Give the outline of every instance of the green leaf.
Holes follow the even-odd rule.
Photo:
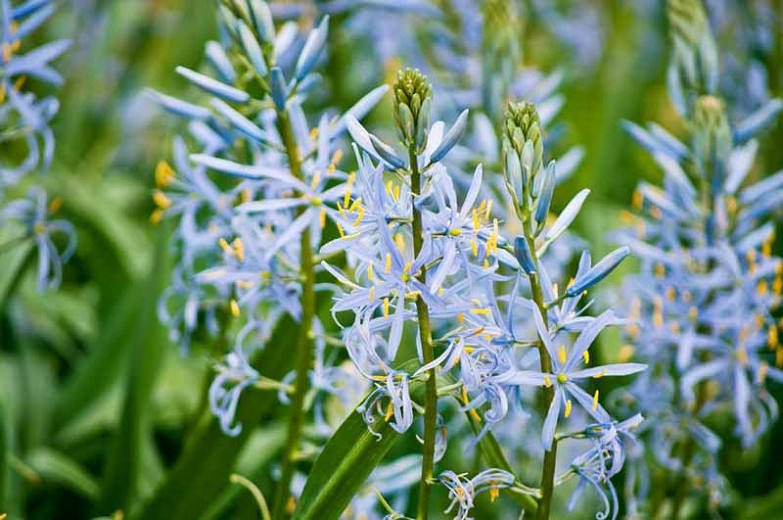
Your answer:
[[[136,318],[135,344],[126,383],[125,401],[119,427],[113,442],[107,466],[100,511],[109,512],[119,509],[127,510],[139,496],[142,467],[143,445],[151,434],[151,396],[163,356],[163,350],[167,344],[162,326],[158,322],[154,305],[144,305]],[[153,301],[159,296],[170,265],[166,260],[167,236],[162,231],[158,236],[154,266],[145,283],[148,298]]]
[[[0,509],[6,510],[8,503],[8,483],[10,474],[9,457],[11,448],[10,439],[9,423],[7,420],[5,407],[0,402]]]
[[[32,254],[34,246],[33,240],[28,239],[24,239],[3,249],[0,253],[0,287],[0,309],[4,308],[20,280],[28,259]]]
[[[206,425],[196,432],[156,493],[138,511],[131,511],[131,520],[191,520],[201,517],[230,485],[229,476],[233,471],[240,453],[250,438],[254,425],[267,420],[279,405],[276,393],[249,389],[243,394],[238,407],[237,420],[243,424],[243,431],[236,437],[227,436],[214,418]],[[271,339],[254,364],[267,377],[281,379],[289,369],[292,362],[288,346],[293,342],[298,329],[290,318],[284,318],[277,327]]]
[[[338,518],[345,510],[351,500],[370,474],[381,461],[400,436],[386,421],[378,421],[382,425],[376,432],[382,435],[380,439],[369,431],[361,415],[354,410],[329,440],[321,453],[316,460],[296,508],[293,520],[333,520]]]
[[[370,432],[360,413],[354,410],[350,414],[327,442],[314,464],[296,508],[293,520],[335,520],[342,514],[359,489],[371,473],[382,461],[395,442],[401,435],[391,428],[385,420],[379,420],[375,435]],[[412,398],[417,402],[422,402],[425,388],[424,381],[411,381],[409,389]],[[400,370],[411,370],[418,366],[418,360],[408,360],[400,366]]]
[[[100,488],[96,481],[83,466],[60,452],[47,448],[36,449],[29,457],[26,463],[45,481],[54,482],[62,485],[91,500],[97,499]]]

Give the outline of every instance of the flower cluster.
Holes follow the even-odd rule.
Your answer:
[[[626,129],[651,154],[664,173],[663,188],[643,182],[634,195],[635,215],[626,215],[634,225],[618,237],[641,259],[640,273],[627,278],[628,293],[633,296],[627,331],[631,344],[623,351],[650,365],[652,369],[617,394],[618,406],[630,406],[648,417],[644,433],[649,437],[652,457],[658,465],[680,476],[674,506],[676,515],[688,486],[699,486],[710,494],[711,502],[722,499],[717,491],[724,485],[717,467],[722,435],[715,425],[728,415],[733,416],[733,433],[746,448],[754,444],[778,417],[778,405],[766,389],[766,380],[783,381],[783,349],[778,342],[779,326],[774,315],[783,291],[783,260],[773,255],[774,225],[765,222],[783,203],[783,172],[756,183],[747,182],[759,146],[754,137],[783,106],[775,99],[732,128],[724,101],[713,94],[718,71],[715,45],[699,2],[669,2],[675,45],[670,74],[670,94],[677,109],[689,122],[688,140],[680,141],[656,124],[644,129],[629,122]],[[632,486],[632,502],[650,486]]]
[[[464,131],[466,114],[462,113],[447,131],[440,121],[427,128],[423,119],[432,91],[418,70],[401,71],[394,87],[396,98],[395,113],[403,155],[350,118],[347,126],[356,143],[357,162],[356,194],[339,219],[342,236],[324,245],[322,255],[344,250],[350,272],[324,262],[324,266],[344,287],[331,308],[340,323],[345,312],[352,313],[342,335],[353,363],[373,388],[358,409],[372,432],[385,422],[400,434],[412,428],[418,412],[424,416],[424,456],[439,460],[446,450],[445,432],[428,444],[428,429],[437,424],[437,392],[418,402],[410,394],[415,381],[455,381],[445,387],[461,401],[461,409],[484,424],[471,445],[477,444],[511,413],[528,413],[536,407],[531,390],[542,388],[547,398],[541,436],[541,450],[552,454],[560,417],[570,418],[574,404],[605,429],[627,431],[628,423],[615,423],[599,402],[597,390],[591,396],[583,387],[594,378],[634,374],[645,367],[636,363],[589,366],[589,349],[604,327],[625,323],[609,311],[594,319],[582,313],[589,304],[579,304],[585,293],[612,271],[629,252],[623,247],[593,265],[586,251],[572,280],[559,291],[539,258],[569,228],[587,195],[587,190],[577,195],[556,220],[548,219],[555,182],[555,162],[543,163],[544,148],[538,113],[532,103],[511,103],[506,112],[503,134],[504,179],[525,233],[511,241],[503,236],[491,199],[478,198],[484,177],[479,165],[462,197],[442,160],[453,148]],[[622,464],[614,453],[612,467],[602,472],[594,468],[596,457],[604,464],[604,450],[594,457],[588,456],[574,460],[575,470],[557,481],[576,473],[602,491]],[[465,481],[450,471],[440,475],[460,507],[457,518],[466,518],[474,492],[484,480]],[[406,325],[417,332],[416,361],[407,362],[399,349]],[[555,483],[554,467],[541,487],[552,489]],[[496,487],[515,481],[504,472]],[[540,492],[521,484],[517,487],[535,495]],[[612,444],[623,452],[624,439]],[[611,499],[611,511],[617,512],[616,500]]]
[[[56,288],[61,282],[62,265],[73,253],[75,246],[75,234],[72,224],[62,220],[49,221],[49,217],[62,203],[58,198],[47,203],[47,193],[40,187],[30,188],[25,199],[8,200],[10,192],[21,184],[25,175],[36,170],[43,171],[49,167],[55,147],[55,139],[49,123],[58,111],[59,103],[53,95],[41,98],[29,86],[38,82],[59,87],[64,80],[52,66],[52,62],[65,52],[71,44],[68,40],[53,41],[32,49],[26,49],[25,39],[49,19],[56,9],[55,3],[48,0],[29,0],[15,5],[9,0],[1,0],[0,5],[0,225],[14,230],[11,234],[19,241],[30,240],[35,243],[38,253],[37,281],[39,289]],[[68,245],[59,251],[52,237],[56,234],[63,234]]]

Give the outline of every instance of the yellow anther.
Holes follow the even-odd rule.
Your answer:
[[[567,399],[565,405],[564,418],[568,419],[571,413],[572,407],[572,403],[570,399]]]
[[[310,134],[310,139],[313,140],[317,139],[319,132],[319,131],[318,127],[315,127],[311,129]]]
[[[584,363],[587,364],[589,364],[590,360],[589,350],[585,350],[583,354]]]
[[[157,164],[154,175],[156,186],[161,187],[166,187],[170,185],[176,177],[176,174],[169,164],[165,161],[161,161]]]
[[[165,210],[171,206],[172,202],[162,191],[158,190],[153,190],[153,200],[158,207]]]
[[[493,486],[490,490],[490,498],[491,502],[493,502],[498,498],[499,494],[499,489]]]
[[[765,380],[768,372],[768,365],[769,364],[764,361],[762,361],[759,366],[758,368],[757,377],[757,381],[762,384]]]
[[[364,208],[361,206],[359,206],[358,211],[358,215],[353,224],[354,227],[360,226],[359,225],[363,219],[365,212]]]
[[[403,252],[405,247],[405,242],[404,238],[402,234],[399,234],[395,235],[395,243],[397,247],[400,252]]]
[[[385,274],[389,274],[391,266],[391,254],[387,252],[385,258],[385,267],[384,272]]]
[[[367,271],[367,277],[369,281],[373,281],[374,276],[373,274],[374,264],[372,261],[368,264]]]
[[[241,289],[249,289],[253,287],[253,282],[245,280],[238,280],[236,283],[237,287]]]
[[[342,218],[347,219],[347,216],[343,207],[343,205],[341,205],[338,201],[337,206],[338,211],[340,214]]]
[[[593,376],[594,379],[599,379],[603,377],[607,374],[607,370],[606,369],[602,369],[599,373]]]
[[[644,200],[644,196],[640,190],[636,189],[633,193],[632,198],[632,205],[636,210],[641,210],[643,205]]]
[[[237,316],[239,316],[240,312],[240,309],[238,304],[236,300],[235,299],[231,299],[230,304],[230,308],[232,315]]]
[[[548,388],[552,386],[552,382],[549,376],[548,375],[544,375],[543,378],[545,386]]]
[[[163,214],[163,210],[162,210],[158,208],[153,211],[150,216],[150,222],[153,224],[157,224],[161,221]]]
[[[756,293],[760,296],[765,296],[768,292],[768,285],[766,280],[760,280],[757,285],[756,289]]]
[[[630,360],[633,356],[634,352],[634,347],[628,344],[626,344],[621,347],[619,351],[618,356],[620,362],[626,362]]]
[[[592,411],[595,412],[597,408],[598,404],[599,394],[599,390],[597,389],[594,394],[592,404]]]
[[[448,234],[452,236],[459,236],[462,234],[462,230],[458,228],[454,228],[456,229],[451,229]]]
[[[783,348],[779,347],[778,347],[776,351],[776,356],[775,363],[778,368],[783,367]]]
[[[553,283],[552,286],[552,290],[556,299],[557,298],[559,297],[559,287],[557,283]]]
[[[229,244],[226,239],[221,237],[218,241],[218,243],[221,248],[225,253],[233,256],[234,252],[230,245]]]
[[[383,300],[383,318],[387,318],[389,314],[389,299],[390,298],[386,297]]]
[[[465,319],[464,313],[459,313],[457,316],[458,321],[459,323],[463,323]]]
[[[669,301],[674,301],[676,297],[676,291],[673,286],[672,288],[671,286],[666,289],[666,296]]]
[[[417,291],[411,291],[407,293],[406,293],[405,297],[408,299],[416,299],[421,293],[421,291]]]
[[[566,362],[567,358],[566,350],[564,345],[561,345],[559,350],[558,353],[558,358],[561,364],[563,364]]]
[[[391,180],[389,180],[386,184],[385,186],[387,194],[391,196],[392,195],[393,185],[393,181]]]
[[[320,171],[319,171],[314,174],[310,185],[311,189],[315,190],[318,185],[320,181],[322,176]]]
[[[486,206],[485,213],[485,220],[489,220],[491,214],[491,210],[493,205],[493,199],[489,199]]]
[[[50,214],[53,214],[57,212],[62,206],[62,200],[60,197],[56,197],[51,200],[51,201],[48,209]]]
[[[691,306],[689,309],[688,315],[689,319],[691,322],[695,322],[697,320],[698,316],[698,308],[695,306]]]
[[[742,365],[746,366],[748,362],[748,355],[746,350],[744,346],[737,348],[737,358]]]
[[[653,302],[654,306],[653,315],[653,323],[656,328],[659,328],[663,326],[663,303],[660,297],[656,296]]]
[[[558,373],[556,377],[559,384],[565,384],[568,380],[568,378],[566,374],[562,373]]]
[[[474,258],[478,256],[478,247],[477,243],[475,239],[471,239],[471,247]]]
[[[478,213],[478,212],[475,208],[472,212],[474,230],[478,232],[480,225],[480,219]]]
[[[237,237],[233,242],[233,249],[236,257],[241,263],[244,259],[244,247],[243,243],[241,239]]]
[[[487,315],[491,314],[491,310],[486,308],[475,308],[468,311],[472,314],[481,315]]]
[[[400,192],[400,186],[395,186],[393,192],[392,197],[395,203],[399,200]]]
[[[659,278],[663,278],[666,274],[666,270],[664,265],[660,263],[656,263],[654,266],[654,275]]]
[[[389,420],[392,416],[394,411],[393,407],[393,403],[390,401],[387,407],[387,408],[384,419],[388,422]]]
[[[374,287],[374,285],[370,287],[369,292],[369,299],[370,301],[374,300],[375,285]]]
[[[319,214],[319,225],[322,230],[325,227],[327,215],[327,212],[325,208],[322,208]]]
[[[349,213],[354,211],[359,207],[360,207],[362,200],[360,196],[359,198],[355,199],[348,209]]]
[[[779,344],[779,336],[777,326],[773,325],[768,328],[767,334],[767,343],[770,350],[774,350]]]

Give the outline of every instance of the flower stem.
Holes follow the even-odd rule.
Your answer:
[[[542,467],[541,486],[541,496],[536,516],[537,520],[549,520],[554,484],[557,453],[557,440],[555,439],[550,450],[545,453]],[[530,281],[533,300],[538,308],[546,327],[548,327],[547,309],[545,304],[539,279],[535,271],[530,277]],[[523,226],[525,239],[528,244],[534,264],[537,269],[539,262],[536,251],[535,241],[529,209],[525,208],[526,217]],[[538,345],[541,372],[550,373],[552,369],[551,359],[541,338]],[[554,398],[554,390],[550,387],[544,387],[545,410],[549,408]]]
[[[423,455],[418,507],[417,520],[424,520],[428,518],[431,490],[430,481],[433,476],[438,394],[437,394],[436,367],[428,370],[428,377],[425,388],[426,392],[425,402]],[[416,300],[416,304],[419,328],[419,333],[424,364],[430,363],[434,359],[429,312],[427,306],[419,294]],[[422,218],[421,213],[413,204],[413,218],[412,229],[414,249],[414,258],[418,256],[422,248],[423,238]],[[421,189],[421,176],[418,165],[415,149],[412,145],[409,150],[412,189],[417,196]],[[426,283],[426,268],[422,268],[418,278],[422,283]]]
[[[295,390],[291,398],[290,411],[287,433],[287,439],[282,464],[281,478],[276,493],[273,518],[277,520],[285,517],[290,495],[290,486],[296,466],[297,451],[305,415],[304,403],[309,384],[308,373],[311,363],[312,324],[315,312],[315,294],[314,289],[315,277],[309,225],[302,232],[300,244],[302,285],[301,302],[302,312],[296,351],[296,374],[294,386]],[[291,173],[298,179],[302,179],[301,160],[288,112],[284,110],[278,112],[278,127],[285,147]]]

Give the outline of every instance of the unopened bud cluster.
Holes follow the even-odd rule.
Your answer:
[[[405,69],[398,72],[397,78],[393,86],[395,98],[394,117],[401,142],[407,147],[415,146],[416,152],[420,153],[426,146],[432,98],[432,89],[427,77],[417,69]]]

